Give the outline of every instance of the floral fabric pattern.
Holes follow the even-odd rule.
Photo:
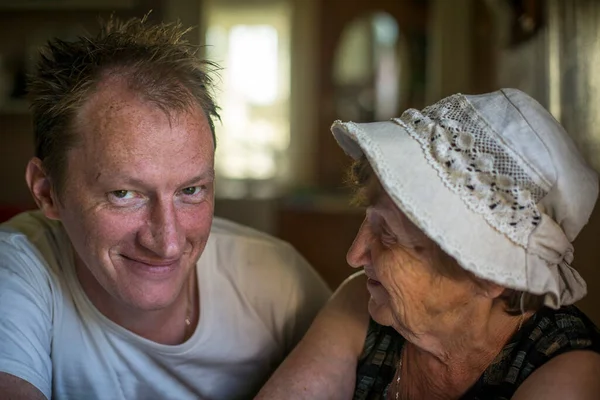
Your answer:
[[[471,210],[482,215],[491,226],[504,234],[517,245],[527,249],[529,235],[541,221],[541,215],[535,204],[546,195],[545,191],[530,178],[507,146],[502,143],[485,121],[462,95],[454,95],[424,109],[422,113],[413,109],[406,110],[401,117],[392,120],[407,130],[410,135],[419,142],[430,165],[435,168],[442,180],[450,190],[459,195]]]

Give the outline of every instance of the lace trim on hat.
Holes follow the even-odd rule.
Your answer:
[[[453,95],[423,110],[423,114],[413,109],[406,110],[401,117],[392,120],[405,128],[413,138],[419,142],[429,163],[434,167],[447,187],[460,196],[471,210],[482,215],[488,223],[519,246],[526,248],[530,234],[540,222],[541,216],[536,206],[537,202],[546,195],[545,191],[532,180],[510,153],[509,149],[501,143],[487,123],[462,95]]]

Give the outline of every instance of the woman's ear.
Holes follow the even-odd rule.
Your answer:
[[[487,280],[480,279],[478,283],[480,290],[480,294],[488,298],[493,300],[498,298],[502,296],[506,289],[502,286]]]
[[[46,173],[43,167],[42,161],[37,157],[33,157],[27,164],[25,176],[28,187],[38,207],[48,219],[59,219],[59,215],[56,201],[49,176]]]

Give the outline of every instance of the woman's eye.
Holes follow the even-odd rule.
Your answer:
[[[395,244],[399,241],[398,240],[396,236],[389,228],[385,226],[381,226],[380,228],[379,235],[381,240],[383,244],[387,245],[391,245]]]
[[[395,244],[397,243],[397,239],[394,235],[384,232],[383,234],[382,232],[381,238],[384,243],[388,245]]]

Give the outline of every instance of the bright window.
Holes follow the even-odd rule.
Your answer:
[[[286,179],[287,164],[285,154],[289,144],[289,93],[290,89],[289,68],[289,41],[290,19],[288,8],[285,3],[278,6],[271,4],[263,9],[255,7],[247,9],[220,7],[216,4],[209,9],[206,41],[208,58],[216,62],[223,68],[220,72],[220,81],[216,82],[218,88],[217,101],[221,109],[222,125],[217,125],[217,142],[216,165],[218,178],[217,195],[224,197],[268,196],[274,194],[279,183]]]

